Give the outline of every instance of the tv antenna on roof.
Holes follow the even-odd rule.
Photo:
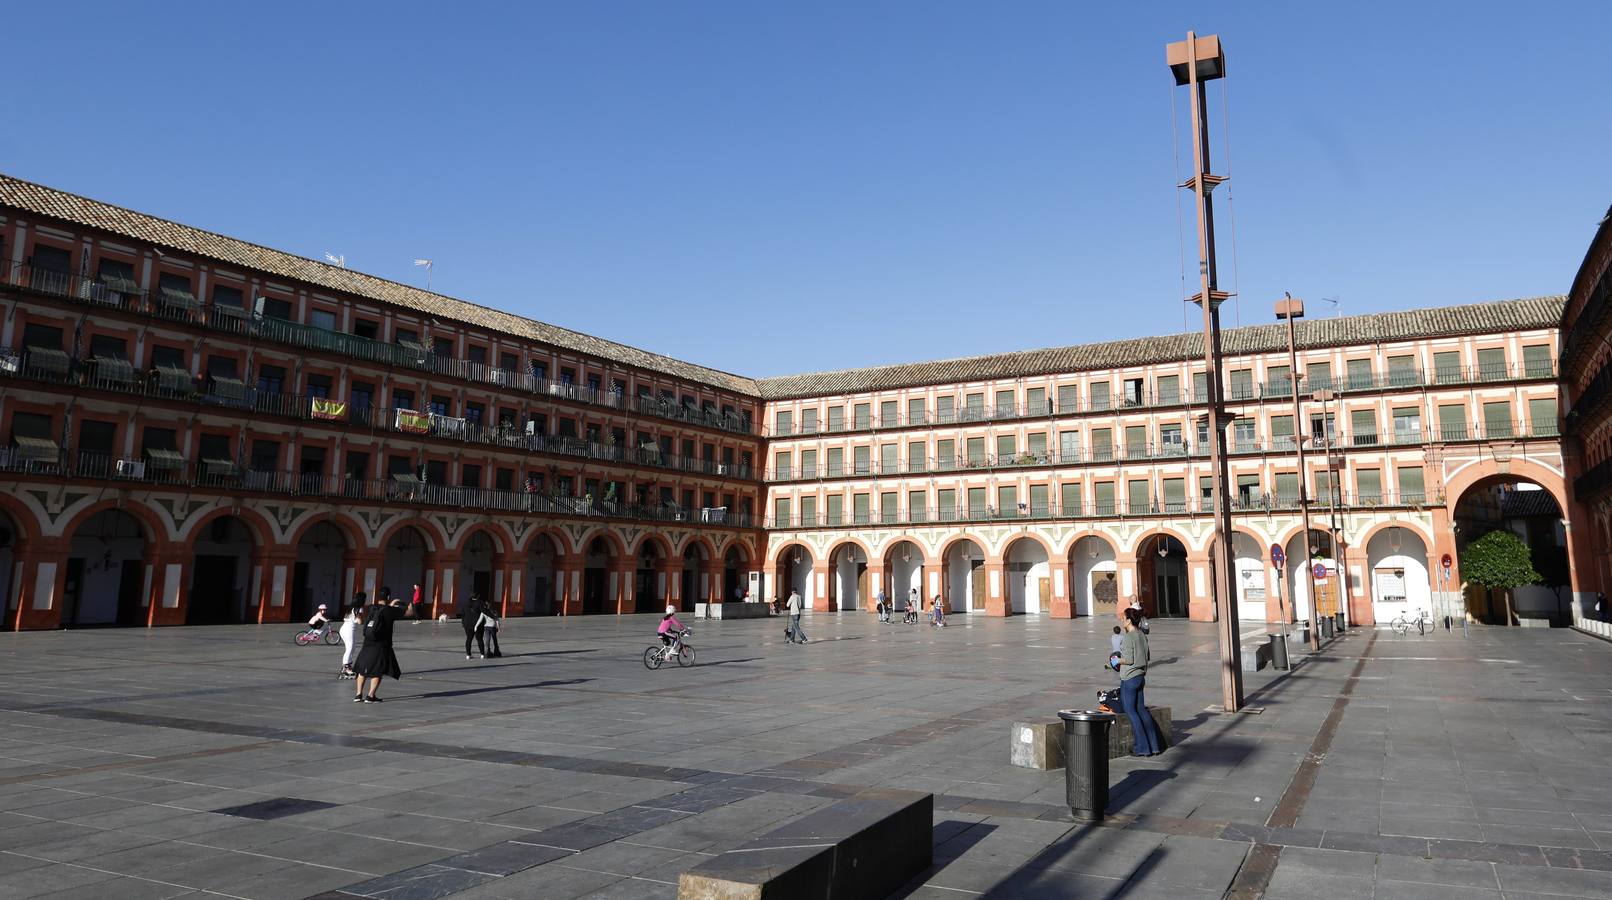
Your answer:
[[[1341,298],[1337,297],[1321,297],[1322,301],[1332,305],[1334,312],[1334,317],[1341,317]]]
[[[413,265],[417,267],[424,267],[427,272],[427,290],[431,290],[431,277],[434,264],[433,259],[417,258],[413,260]]]
[[[344,253],[340,255],[327,252],[324,255],[326,260],[340,268],[346,269]]]

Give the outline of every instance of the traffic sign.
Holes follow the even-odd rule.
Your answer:
[[[1453,560],[1450,554],[1446,553],[1441,556],[1441,564],[1444,569],[1448,570],[1452,568],[1453,564]]]
[[[1273,543],[1269,549],[1269,558],[1273,565],[1278,569],[1282,568],[1285,561],[1285,554],[1280,545]]]
[[[1327,569],[1324,563],[1316,562],[1311,570],[1314,578],[1319,581],[1326,579],[1328,574]]]

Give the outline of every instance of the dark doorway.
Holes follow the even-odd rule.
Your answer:
[[[298,561],[294,564],[292,587],[292,614],[293,621],[305,621],[312,617],[312,594],[309,584],[309,562]]]
[[[583,614],[598,614],[604,611],[606,589],[608,581],[606,569],[598,568],[589,568],[584,571],[583,590]]]
[[[239,624],[242,620],[241,599],[235,588],[237,560],[234,556],[201,555],[195,558],[192,583],[189,597],[186,622],[193,625],[226,624]]]
[[[73,557],[67,561],[64,587],[63,608],[64,612],[62,624],[66,626],[77,626],[83,591],[85,563],[83,558]]]
[[[474,571],[472,575],[472,593],[488,603],[495,605],[500,601],[492,596],[492,571]]]
[[[117,621],[119,625],[129,626],[141,624],[141,595],[144,585],[144,561],[131,559],[122,561],[119,584]]]

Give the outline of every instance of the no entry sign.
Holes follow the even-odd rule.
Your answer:
[[[1450,554],[1446,553],[1441,556],[1441,564],[1444,569],[1448,570],[1452,568],[1453,564],[1453,560]]]
[[[1278,569],[1282,568],[1285,561],[1285,554],[1280,545],[1273,543],[1269,549],[1269,557],[1272,564]]]

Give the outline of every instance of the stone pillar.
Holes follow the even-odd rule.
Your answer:
[[[811,607],[814,611],[829,611],[834,609],[837,593],[837,581],[830,566],[823,562],[814,562],[811,573],[813,592]],[[787,592],[784,597],[787,601]]]
[[[1051,606],[1047,613],[1051,618],[1070,619],[1077,617],[1073,600],[1073,586],[1071,582],[1074,570],[1068,563],[1068,558],[1049,558],[1049,576],[1052,580]]]
[[[189,599],[192,551],[184,544],[148,545],[146,556],[150,571],[148,582],[150,586],[149,604],[147,609],[149,625],[183,625],[186,620]]]
[[[518,617],[524,615],[524,593],[526,581],[523,564],[505,562],[496,573],[502,577],[501,589],[500,616],[505,617],[513,616]]]
[[[989,616],[1004,617],[1010,615],[1005,581],[1006,565],[1003,560],[994,558],[985,560],[983,566],[985,573],[986,593],[984,614]]]
[[[257,609],[257,619],[259,623],[286,623],[291,621],[290,598],[297,554],[296,547],[275,546],[255,549],[251,559],[251,565],[256,571],[257,590],[253,602]]]
[[[362,591],[365,595],[366,601],[373,600],[379,588],[384,555],[377,549],[348,550],[344,565],[343,583],[346,594],[342,597],[344,608],[350,607],[355,593]],[[406,587],[405,600],[412,597],[412,584]]]
[[[56,538],[52,539],[30,539],[14,556],[13,564],[14,578],[18,579],[17,607],[9,624],[15,630],[55,629],[61,625],[65,585],[66,563],[70,549],[70,540]]]
[[[458,551],[437,551],[426,553],[424,559],[426,577],[432,581],[425,589],[431,592],[433,619],[444,614],[452,618],[457,617],[460,604],[464,598],[468,597],[469,585],[462,584],[462,557]]]
[[[704,602],[715,604],[723,603],[726,599],[723,595],[723,578],[724,568],[721,560],[708,560],[702,565],[700,573],[703,584]]]
[[[585,556],[568,554],[555,557],[554,567],[558,598],[557,603],[560,615],[580,615],[583,609],[582,594],[582,582],[585,565]]]
[[[1342,565],[1347,576],[1342,585],[1348,590],[1347,599],[1347,619],[1350,626],[1370,627],[1376,624],[1372,599],[1371,574],[1366,546],[1344,545],[1343,549],[1346,560]],[[1346,579],[1357,566],[1361,574],[1359,589],[1350,588],[1352,579]]]
[[[1131,599],[1137,595],[1139,584],[1139,577],[1137,559],[1120,556],[1116,560],[1116,566],[1117,598],[1115,608],[1115,617],[1116,621],[1124,608],[1128,606]]]
[[[1187,583],[1189,620],[1201,622],[1215,622],[1218,616],[1214,594],[1216,578],[1208,553],[1189,552],[1187,563]],[[1235,590],[1236,583],[1235,572],[1229,582]],[[1146,610],[1151,616],[1155,610]]]
[[[862,599],[862,611],[871,611],[880,591],[884,591],[887,596],[887,602],[894,599],[891,595],[891,586],[887,582],[889,575],[882,561],[869,562],[867,573],[868,577],[868,596]],[[923,587],[919,587],[922,596]]]
[[[608,570],[608,597],[610,601],[607,607],[619,615],[633,613],[635,609],[634,589],[636,560],[631,557],[619,557],[611,559]]]
[[[654,565],[655,573],[655,608],[660,611],[667,605],[678,605],[675,598],[680,587],[682,566],[681,561],[676,559],[657,559]]]

